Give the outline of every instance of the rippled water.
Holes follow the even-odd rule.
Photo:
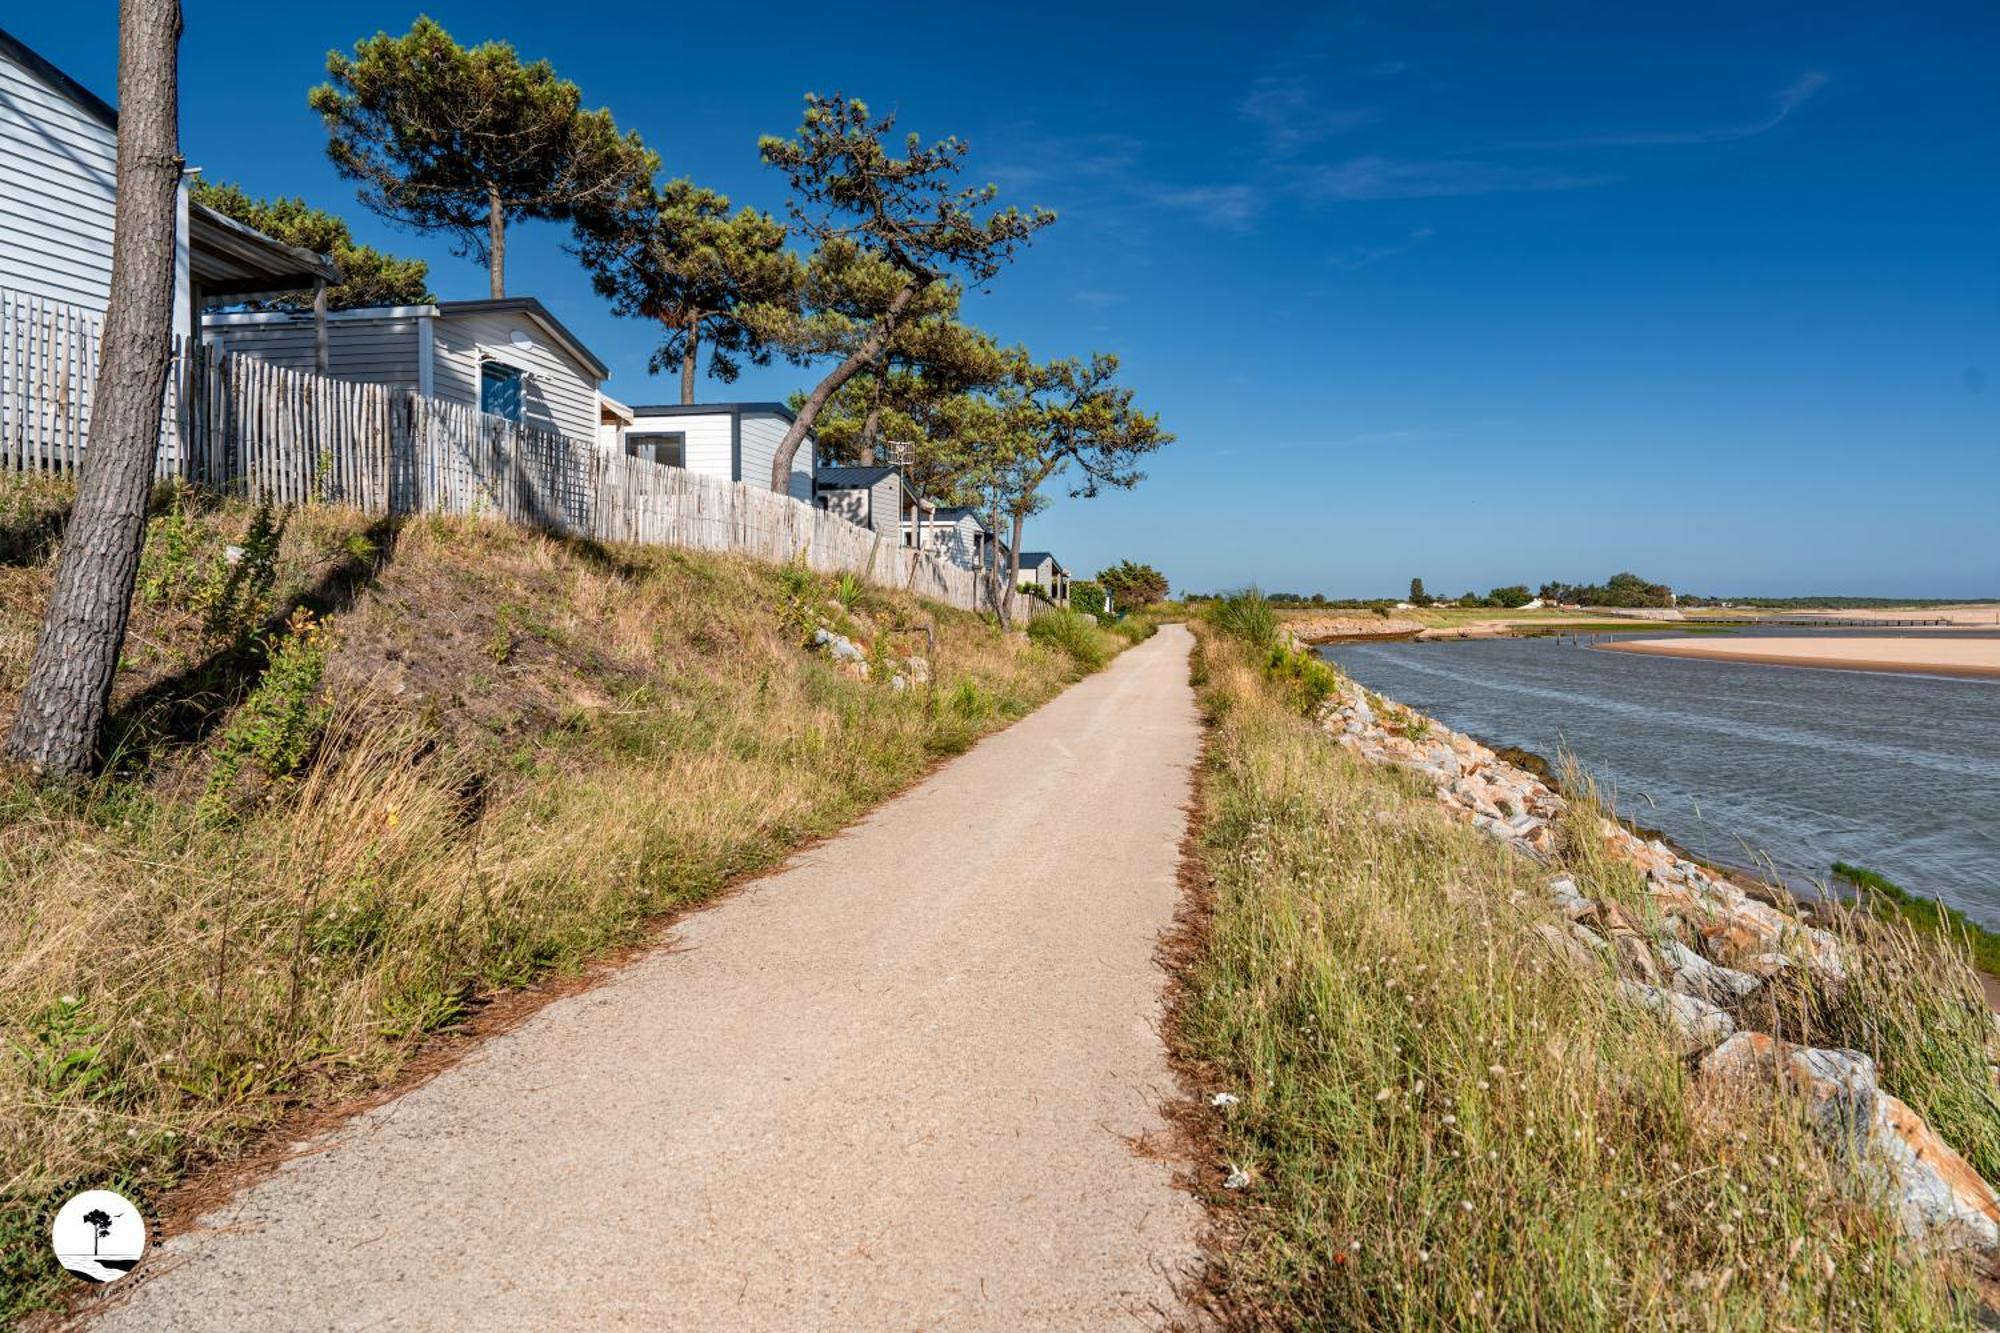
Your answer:
[[[2000,927],[2000,684],[1986,681],[1657,658],[1532,640],[1335,645],[1321,650],[1368,687],[1492,744],[1527,748],[1553,760],[1565,746],[1615,797],[1621,813],[1717,863],[1770,868],[1795,884],[1825,877],[1836,859],[1872,868],[1911,889],[1941,897],[1989,926]]]

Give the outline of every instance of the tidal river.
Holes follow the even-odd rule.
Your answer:
[[[1938,896],[1988,926],[2000,928],[2000,682],[1674,659],[1598,651],[1546,639],[1456,642],[1333,645],[1320,650],[1367,687],[1495,746],[1518,746],[1554,760],[1566,749],[1594,776],[1624,816],[1717,863],[1772,872],[1796,886],[1824,880],[1834,860],[1872,868],[1912,890]]]

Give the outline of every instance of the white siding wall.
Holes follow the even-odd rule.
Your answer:
[[[7,56],[0,54],[0,286],[102,311],[107,303],[115,200],[115,133],[66,99],[52,86]]]
[[[692,414],[670,414],[648,415],[641,409],[635,409],[635,423],[628,429],[635,433],[682,432],[685,436],[687,469],[691,472],[725,481],[732,480],[732,416],[727,412]]]
[[[942,521],[924,523],[924,536],[926,548],[957,567],[974,570],[981,568],[976,545],[977,521],[968,515],[949,522]],[[903,526],[906,532],[913,529],[915,525],[906,520]]]
[[[875,483],[871,488],[873,495],[870,522],[872,528],[897,542],[901,541],[902,496],[903,488],[899,477],[892,474]]]
[[[524,425],[585,441],[596,439],[598,423],[597,379],[591,370],[574,362],[536,321],[520,311],[442,314],[434,320],[435,345],[432,395],[440,399],[475,406],[479,403],[479,353],[483,350],[493,358],[529,372],[524,391]],[[518,330],[532,340],[529,346],[514,345],[509,336]]]
[[[822,497],[827,510],[859,526],[868,526],[868,502],[869,492],[857,489],[841,489],[825,492]]]
[[[379,318],[332,317],[328,322],[328,373],[332,378],[354,382],[381,383],[408,390],[419,389],[419,315],[405,314]],[[314,333],[310,316],[272,313],[208,315],[204,320],[205,340],[231,353],[247,355],[307,373],[314,370]]]
[[[742,417],[742,482],[767,487],[778,447],[790,424],[781,415],[746,412]],[[809,432],[794,456],[789,478],[788,495],[810,503],[813,496],[814,457],[816,453],[816,442]]]

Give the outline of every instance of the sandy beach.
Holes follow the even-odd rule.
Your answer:
[[[1753,638],[1632,640],[1597,645],[1604,650],[1757,664],[2000,678],[2000,639],[1947,639],[1928,637],[1811,636]]]

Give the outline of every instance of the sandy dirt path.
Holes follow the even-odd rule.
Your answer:
[[[1199,1204],[1171,1183],[1175,1167],[1133,1147],[1138,1135],[1158,1134],[1173,1085],[1158,1032],[1164,978],[1152,954],[1175,909],[1177,856],[1199,737],[1183,628],[1170,627],[839,836],[682,926],[675,940],[594,989],[557,1002],[421,1088],[365,1115],[148,1256],[129,1294],[92,1324],[111,1329],[546,1329],[592,1327],[719,1329],[980,1329],[1149,1327],[1174,1306],[1174,1280],[1198,1263]]]
[[[2000,677],[2000,638],[1950,639],[1935,637],[1842,637],[1817,635],[1661,640],[1624,640],[1597,645],[1603,650],[1758,664],[1988,677]]]

